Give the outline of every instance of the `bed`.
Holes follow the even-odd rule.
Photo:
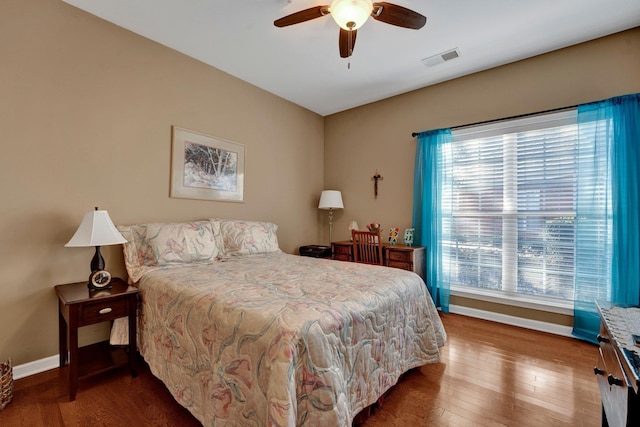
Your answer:
[[[253,221],[213,219],[179,224],[145,224],[118,227],[128,242],[124,247],[125,261],[130,279],[142,291],[139,324],[139,350],[155,376],[162,380],[176,400],[206,426],[350,426],[357,414],[377,401],[406,371],[428,363],[439,363],[439,348],[445,343],[446,335],[438,314],[421,278],[415,273],[397,269],[284,254],[277,245],[276,224]],[[112,342],[125,334],[114,327]]]

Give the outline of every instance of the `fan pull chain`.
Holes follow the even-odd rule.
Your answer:
[[[353,50],[352,35],[352,31],[351,29],[348,33],[348,55],[349,53],[348,60],[348,69],[350,69],[350,58],[352,54]],[[349,27],[352,28],[352,26]]]

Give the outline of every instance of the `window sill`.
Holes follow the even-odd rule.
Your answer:
[[[450,290],[450,295],[466,298],[525,308],[536,310],[549,312],[572,316],[573,314],[573,303],[566,301],[557,299],[541,298],[537,298],[533,296],[519,295],[507,295],[503,293],[484,289],[477,289],[460,286],[452,286]]]

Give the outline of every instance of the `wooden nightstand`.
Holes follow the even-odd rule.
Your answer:
[[[426,283],[426,280],[424,270],[426,254],[426,247],[399,245],[385,245],[383,248],[385,263],[386,266],[412,271],[418,273]]]
[[[69,395],[70,401],[75,400],[79,380],[128,364],[131,375],[136,376],[135,362],[136,348],[136,321],[137,299],[139,290],[120,279],[116,278],[112,280],[112,289],[89,291],[86,282],[54,286],[59,299],[59,333],[60,367],[64,367],[67,363],[67,353],[69,353]],[[78,328],[84,326],[112,320],[121,317],[128,317],[129,323],[129,337],[128,354],[121,348],[111,349],[108,341],[78,348]]]
[[[351,241],[340,241],[336,242],[331,242],[332,248],[333,259],[343,261],[353,262],[353,245]]]

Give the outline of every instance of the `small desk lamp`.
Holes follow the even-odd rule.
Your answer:
[[[93,289],[109,287],[111,276],[105,269],[105,263],[100,251],[100,246],[122,244],[128,242],[124,238],[118,231],[111,220],[107,211],[100,210],[95,206],[95,210],[87,212],[77,230],[65,247],[88,247],[95,246],[95,253],[90,263],[91,274],[88,286]]]
[[[356,220],[352,220],[348,228],[350,235],[352,230],[359,230],[359,226]],[[350,239],[351,241],[351,238]]]
[[[341,192],[334,190],[326,190],[322,191],[318,208],[320,209],[329,210],[329,218],[330,234],[329,245],[332,241],[332,235],[333,209],[343,209],[344,207],[342,199]]]

